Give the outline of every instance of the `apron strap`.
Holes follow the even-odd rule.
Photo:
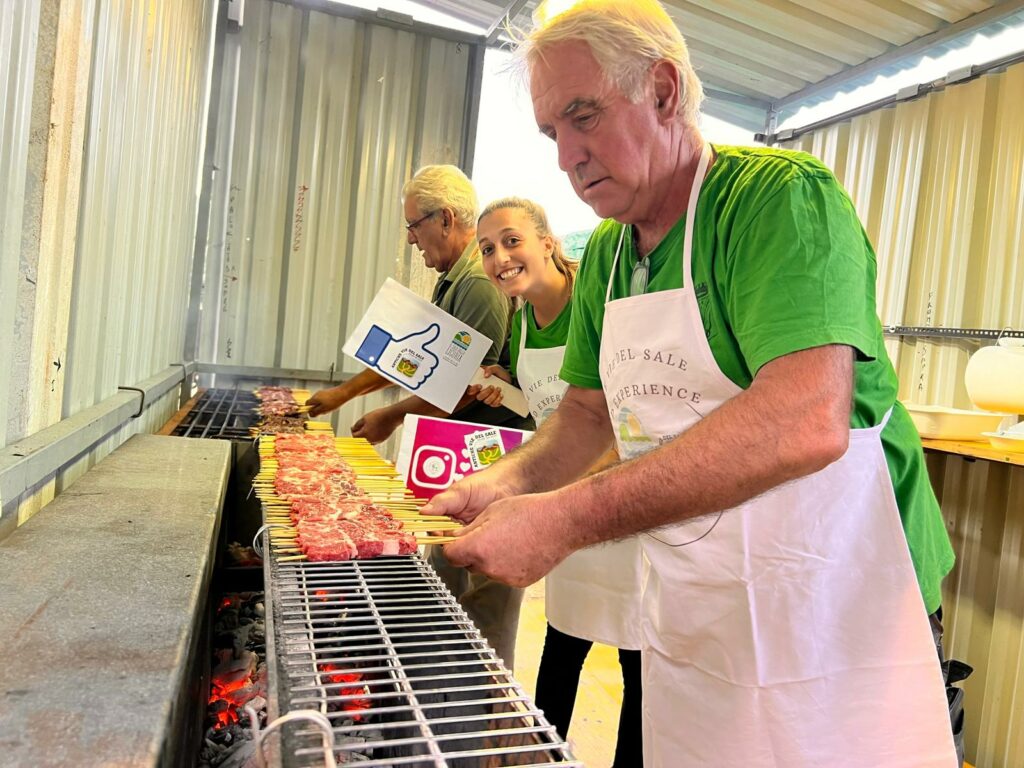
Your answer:
[[[629,226],[624,224],[620,233],[620,237],[616,249],[610,273],[606,291],[605,304],[609,303],[614,279],[620,254],[621,248],[624,238],[625,232]]]
[[[699,196],[712,154],[711,145],[705,141],[702,148],[701,154],[692,184],[687,206],[686,220],[684,236],[683,253],[683,285],[687,287],[692,281],[692,248],[696,219],[696,212]]]
[[[890,406],[890,408],[886,412],[883,418],[877,428],[879,432],[883,431],[887,424],[892,414],[894,406]]]
[[[702,147],[701,154],[692,184],[687,207],[683,249],[684,285],[686,285],[690,271],[690,266],[694,228],[698,198],[712,156],[711,145],[705,142]],[[625,235],[628,225],[623,225],[615,252],[606,290],[605,304],[610,303],[613,283]]]

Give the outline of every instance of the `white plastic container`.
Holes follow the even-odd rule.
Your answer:
[[[1010,432],[1004,432],[1000,433],[992,432],[986,432],[985,434],[993,448],[1013,452],[1024,452],[1024,434],[1020,434],[1016,435]]]
[[[935,406],[904,403],[921,437],[930,439],[986,441],[985,432],[996,432],[1005,415]]]
[[[1024,339],[1002,338],[993,346],[983,347],[971,356],[965,371],[965,383],[968,394],[973,404],[982,409],[1010,413],[1024,413]]]

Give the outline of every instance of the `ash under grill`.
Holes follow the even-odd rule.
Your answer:
[[[431,568],[418,556],[332,563],[288,563],[268,558],[268,604],[275,650],[270,659],[272,710],[281,715],[298,710],[314,710],[325,714],[333,728],[337,763],[365,766],[428,766],[435,768],[490,768],[494,766],[577,766],[564,742],[501,663]],[[301,723],[285,727],[280,752],[282,766],[323,767],[326,761],[319,730]]]
[[[256,411],[259,402],[252,391],[235,388],[229,389],[206,389],[173,432],[175,436],[232,440],[252,440],[251,428],[256,425],[259,417]]]

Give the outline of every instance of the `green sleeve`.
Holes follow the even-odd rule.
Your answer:
[[[860,360],[872,360],[877,356],[878,322],[874,299],[876,266],[873,252],[850,199],[830,173],[824,172],[795,175],[752,207],[749,218],[736,220],[738,235],[727,240],[723,292],[727,316],[748,369],[753,375],[767,362],[793,352],[829,344],[846,344],[856,349]]]
[[[469,276],[454,287],[459,291],[452,301],[452,315],[492,340],[492,345],[483,359],[481,365],[497,364],[502,350],[507,340],[509,313],[510,308],[507,299],[484,277]]]
[[[610,237],[610,233],[617,226],[614,222],[605,221],[597,228],[588,241],[576,276],[572,300],[572,313],[560,377],[571,385],[589,389],[600,389],[602,385],[600,377],[600,346],[608,275],[611,265],[611,257],[602,253],[599,244]]]

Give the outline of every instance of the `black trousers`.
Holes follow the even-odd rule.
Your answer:
[[[951,724],[958,763],[961,768],[964,764],[964,735],[963,726],[964,722],[963,695],[962,689],[953,687],[947,676],[946,683],[946,689],[947,699],[950,709]],[[946,659],[942,642],[943,633],[942,616],[942,607],[928,617],[940,662],[945,667]],[[967,674],[970,674],[971,669],[967,667]]]
[[[582,667],[593,642],[564,634],[548,624],[537,682],[536,704],[545,714],[548,720],[563,737],[567,735],[573,712]],[[624,688],[613,768],[637,768],[642,765],[642,691],[641,652],[618,649],[618,655],[624,681]]]

